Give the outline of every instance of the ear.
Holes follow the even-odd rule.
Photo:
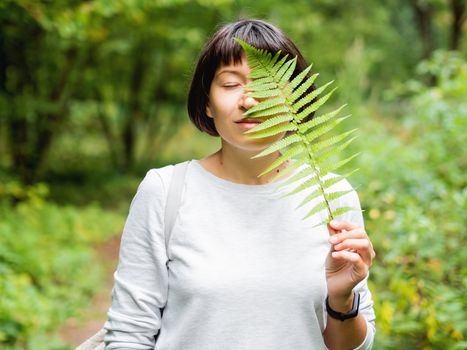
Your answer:
[[[208,104],[206,107],[206,115],[211,118],[214,118],[211,110]]]

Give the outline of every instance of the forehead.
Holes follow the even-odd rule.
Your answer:
[[[234,62],[233,59],[231,63],[225,64],[221,63],[218,67],[215,74],[216,77],[229,74],[239,75],[243,76],[247,76],[250,72],[248,64],[246,58],[242,55],[240,62]]]

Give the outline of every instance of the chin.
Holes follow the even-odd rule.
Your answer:
[[[260,140],[256,139],[254,140],[247,140],[252,142],[253,143],[239,145],[239,149],[240,148],[245,151],[250,152],[255,154],[260,152],[267,148],[280,139],[274,140],[267,142],[265,141],[268,141],[264,139]],[[259,141],[263,141],[261,143],[257,142]]]
[[[262,151],[281,139],[285,136],[285,132],[283,135],[274,135],[270,137],[266,138],[250,139],[245,137],[245,135],[236,136],[231,138],[225,138],[221,136],[222,142],[222,147],[231,147],[236,148],[245,152],[248,152],[252,154],[252,156]]]

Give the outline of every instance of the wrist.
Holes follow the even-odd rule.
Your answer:
[[[344,313],[349,312],[352,308],[354,296],[353,292],[352,290],[349,294],[341,295],[335,295],[329,294],[328,297],[328,302],[330,307],[335,311]]]
[[[357,292],[353,292],[353,296],[352,305],[349,311],[342,312],[342,311],[335,310],[330,306],[329,301],[329,297],[326,298],[326,310],[327,312],[330,317],[338,320],[343,321],[357,317],[359,309],[360,301],[360,294]],[[341,307],[345,307],[347,306],[343,306]]]

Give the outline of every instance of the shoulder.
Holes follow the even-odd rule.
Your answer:
[[[327,191],[331,193],[334,192],[344,192],[346,193],[331,202],[331,208],[347,207],[354,208],[336,217],[337,220],[346,221],[352,222],[360,226],[364,226],[359,196],[356,190],[352,185],[346,178],[342,178],[342,179],[330,187]],[[330,173],[325,176],[333,179],[339,176],[339,174]]]
[[[342,191],[351,190],[355,191],[353,187],[349,181],[345,178],[343,178],[328,188],[332,191]],[[324,176],[325,180],[333,178],[337,178],[341,176],[340,174],[333,173],[329,173]]]
[[[354,206],[359,203],[359,199],[358,194],[356,190],[349,181],[348,179],[343,178],[338,181],[330,186],[326,191],[330,193],[337,192],[347,192],[342,196],[335,200],[337,205],[342,206]],[[329,173],[324,176],[324,180],[331,179],[336,179],[342,175],[334,173]]]
[[[170,164],[157,168],[153,168],[148,170],[145,176],[138,187],[138,191],[142,191],[148,193],[158,193],[162,192],[166,193],[167,191],[174,172],[175,166],[183,164],[189,162],[187,161],[178,163]]]
[[[169,181],[172,174],[174,165],[167,165],[160,168],[153,168],[147,171],[147,172],[140,184],[139,189],[147,191],[157,190],[164,189],[168,186]]]

